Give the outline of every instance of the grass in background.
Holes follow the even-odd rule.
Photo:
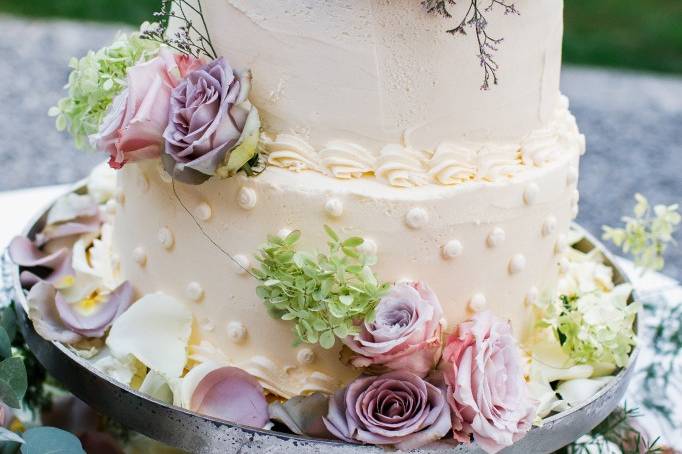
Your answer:
[[[564,58],[566,62],[574,63],[682,73],[682,0],[565,0],[566,24],[564,46]],[[137,25],[143,21],[152,19],[151,13],[159,8],[159,0],[0,0],[0,12],[35,17],[53,17],[112,22],[121,22]]]

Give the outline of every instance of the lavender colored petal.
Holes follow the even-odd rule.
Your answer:
[[[255,378],[244,371],[234,367],[222,367],[209,373],[199,382],[191,398],[191,409],[199,413],[235,423],[261,428],[265,426],[269,420],[268,405],[263,393],[263,389]]]
[[[323,423],[332,435],[341,440],[351,443],[357,443],[357,441],[352,438],[353,434],[347,420],[346,395],[347,387],[336,392],[329,402],[329,409],[326,417],[323,418]]]
[[[210,176],[188,167],[186,167],[179,169],[175,160],[170,154],[164,153],[162,156],[162,162],[165,170],[177,181],[190,185],[198,185],[208,180]]]
[[[59,267],[70,253],[67,249],[61,249],[51,254],[47,254],[39,249],[32,241],[25,237],[21,236],[16,236],[11,241],[8,250],[10,258],[16,265],[28,268],[37,267],[42,267],[54,269]]]
[[[49,341],[57,341],[66,344],[73,344],[78,342],[83,339],[79,334],[69,331],[63,323],[55,306],[56,290],[51,284],[41,281],[32,287],[27,296],[28,314],[34,325],[35,330],[40,336]]]
[[[287,426],[290,430],[296,434],[319,438],[331,438],[332,434],[327,429],[323,420],[324,416],[328,413],[329,403],[329,397],[321,393],[315,393],[309,396],[297,396],[283,403],[277,402],[270,404],[269,409],[271,419],[278,421]]]
[[[68,222],[61,224],[48,226],[40,233],[36,237],[36,246],[41,247],[50,241],[61,238],[90,233],[97,233],[101,227],[102,220],[98,214],[96,215],[88,217],[81,217],[72,222]]]
[[[132,304],[133,298],[133,288],[129,281],[126,281],[108,295],[107,299],[96,312],[88,316],[82,315],[75,311],[70,304],[65,301],[59,293],[56,295],[55,304],[62,321],[67,328],[83,336],[91,338],[98,338],[103,337],[106,331],[117,317],[121,314]]]

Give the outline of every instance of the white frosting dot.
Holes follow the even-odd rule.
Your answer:
[[[160,178],[163,182],[168,184],[172,183],[172,178],[170,174],[166,171],[162,163],[160,161],[157,168],[157,170]]]
[[[542,229],[542,234],[543,236],[547,236],[551,235],[556,231],[557,221],[556,217],[552,216],[548,216],[550,217],[547,217],[543,224]]]
[[[361,253],[367,255],[376,256],[378,249],[378,247],[375,241],[369,238],[364,238],[363,243],[357,248]]]
[[[511,274],[515,274],[519,273],[525,269],[526,265],[526,257],[522,254],[516,254],[511,258],[509,265],[509,271]]]
[[[540,190],[538,185],[535,183],[529,183],[525,189],[524,194],[524,200],[526,204],[530,205],[534,203],[537,199]]]
[[[539,298],[539,291],[537,287],[533,286],[529,290],[526,296],[526,302],[529,304],[535,304],[538,302]]]
[[[406,215],[405,220],[407,226],[413,229],[419,229],[427,225],[429,218],[428,214],[424,208],[416,207],[409,210]]]
[[[185,290],[186,296],[191,300],[195,302],[199,302],[203,298],[204,294],[204,290],[198,282],[193,281],[188,284]]]
[[[332,198],[326,201],[325,210],[328,215],[332,217],[340,217],[343,213],[343,204],[338,198]]]
[[[309,365],[313,363],[315,359],[315,353],[309,348],[303,348],[298,351],[297,356],[297,360],[300,365]]]
[[[568,247],[568,242],[567,238],[565,234],[562,234],[558,236],[557,241],[555,247],[555,251],[557,254],[561,254],[565,252]]]
[[[162,227],[159,231],[157,237],[160,244],[167,250],[171,249],[174,245],[174,238],[173,234],[170,229],[166,227]]]
[[[236,321],[232,321],[228,323],[227,330],[227,334],[229,339],[234,343],[239,343],[243,342],[246,338],[247,334],[247,330],[245,326],[240,322]]]
[[[252,189],[247,187],[241,187],[238,193],[237,200],[240,207],[246,210],[251,210],[256,206],[257,200],[257,196],[256,192]]]
[[[144,267],[146,265],[147,261],[147,255],[145,249],[142,247],[136,247],[133,251],[132,256],[133,254],[133,259],[140,267]]]
[[[200,220],[204,221],[208,221],[212,216],[212,210],[209,204],[205,202],[201,202],[195,209],[194,213],[196,217]]]
[[[283,228],[278,231],[277,236],[282,239],[284,239],[289,236],[288,235],[292,233],[292,230],[287,228]]]
[[[486,297],[481,293],[475,293],[471,298],[469,304],[469,308],[474,312],[481,312],[487,310],[488,304]]]
[[[487,238],[487,245],[492,248],[500,246],[504,242],[506,238],[506,234],[503,229],[499,227],[495,227],[490,233]]]
[[[463,247],[462,243],[458,240],[451,240],[443,246],[442,254],[445,259],[451,259],[461,255],[462,251],[463,251]]]
[[[578,179],[579,174],[577,168],[573,166],[570,166],[567,173],[567,177],[566,181],[568,187],[576,183]]]
[[[250,265],[250,262],[247,256],[242,254],[239,254],[234,256],[235,265],[235,269],[238,274],[247,274],[247,271]]]

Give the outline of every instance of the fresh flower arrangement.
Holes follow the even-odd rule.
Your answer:
[[[251,83],[251,72],[234,70],[224,58],[216,56],[207,30],[199,31],[181,8],[181,16],[172,11],[163,13],[165,24],[171,18],[182,22],[176,35],[168,38],[166,27],[159,23],[143,24],[139,32],[119,36],[112,45],[71,62],[72,71],[67,87],[70,94],[49,111],[50,115],[56,116],[57,129],[68,131],[73,137],[78,148],[90,148],[109,154],[109,166],[118,170],[130,162],[161,158],[166,170],[174,179],[189,184],[200,184],[213,176],[227,178],[242,170],[251,175],[258,164],[258,147],[260,135],[260,118],[257,110],[248,100]],[[197,32],[200,44],[195,44],[192,37]],[[167,2],[163,2],[163,11],[168,7]],[[192,5],[173,1],[186,7]]]

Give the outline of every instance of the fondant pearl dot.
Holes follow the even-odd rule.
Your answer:
[[[162,163],[159,163],[157,169],[160,178],[163,182],[168,184],[172,183],[172,178],[170,174],[164,168]]]
[[[190,282],[185,289],[185,293],[187,297],[191,300],[195,302],[199,302],[203,298],[204,294],[204,290],[198,282]]]
[[[237,201],[240,207],[246,210],[251,210],[256,206],[257,200],[257,194],[252,188],[243,187],[238,191]]]
[[[361,253],[367,255],[376,256],[378,250],[378,246],[374,240],[365,237],[363,243],[357,248]]]
[[[300,365],[309,365],[313,363],[315,359],[315,353],[309,348],[303,348],[298,351],[297,356],[297,360]]]
[[[332,198],[326,201],[325,210],[328,215],[332,217],[340,217],[343,213],[343,204],[338,198]]]
[[[570,186],[576,183],[578,179],[579,174],[577,168],[573,166],[570,166],[568,170],[567,175],[567,179],[566,181],[568,186]]]
[[[195,215],[198,219],[203,221],[207,221],[211,218],[212,214],[212,210],[209,204],[205,202],[203,202],[198,205],[197,206],[195,210]]]
[[[240,322],[236,321],[233,321],[228,324],[227,329],[227,334],[229,339],[234,343],[242,343],[246,338],[247,334],[247,330],[245,326]]]
[[[567,238],[565,234],[561,234],[557,239],[557,241],[555,247],[555,251],[557,254],[561,254],[565,252],[568,247],[568,242]]]
[[[292,230],[287,228],[283,228],[278,231],[277,236],[282,239],[284,239],[289,236],[288,235],[292,233]]]
[[[235,267],[237,274],[247,274],[249,266],[250,266],[250,262],[247,256],[242,254],[239,254],[234,256],[235,263]]]
[[[526,204],[530,205],[534,203],[537,199],[539,192],[539,186],[535,183],[530,183],[526,188],[524,192],[524,200]]]
[[[517,274],[524,270],[526,266],[526,257],[522,254],[516,254],[511,258],[509,265],[509,272],[512,274]]]
[[[557,223],[557,219],[553,216],[548,216],[542,226],[542,235],[545,236],[549,236],[553,234],[556,230]]]
[[[443,247],[442,254],[445,259],[451,259],[461,255],[462,251],[463,251],[463,247],[461,242],[457,240],[451,240]]]
[[[166,227],[162,227],[158,233],[158,241],[164,248],[168,250],[172,248],[174,244],[174,237],[172,232]]]
[[[409,210],[406,216],[405,221],[408,227],[415,229],[419,229],[427,225],[429,218],[428,213],[422,208],[417,207]]]
[[[141,247],[138,247],[133,250],[133,259],[140,267],[144,267],[146,265],[147,261],[147,255],[145,249]]]
[[[481,293],[475,293],[472,297],[469,303],[469,308],[474,312],[481,312],[486,310],[488,305],[486,297]]]
[[[497,227],[487,236],[487,245],[492,248],[500,246],[506,239],[506,235],[503,229]]]
[[[529,304],[535,304],[538,302],[539,298],[539,291],[537,287],[531,287],[528,292],[526,296],[526,302]]]

